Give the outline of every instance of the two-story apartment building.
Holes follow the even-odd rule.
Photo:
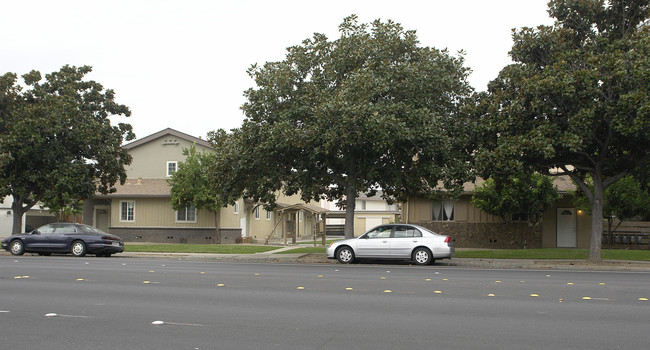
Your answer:
[[[279,195],[277,208],[267,212],[261,205],[242,199],[214,214],[205,209],[198,210],[192,206],[180,211],[174,210],[171,205],[170,185],[166,182],[178,168],[179,163],[184,162],[183,150],[194,145],[199,152],[213,152],[212,145],[205,140],[168,128],[123,146],[133,158],[131,165],[126,169],[127,181],[122,185],[116,184],[116,192],[106,195],[98,195],[84,203],[83,222],[94,226],[104,231],[118,235],[127,241],[183,243],[219,243],[234,243],[240,241],[264,241],[268,239],[281,240],[288,235],[292,238],[311,237],[317,228],[317,223],[326,211],[301,202],[299,196],[288,197]],[[221,237],[217,236],[216,223],[218,223]]]

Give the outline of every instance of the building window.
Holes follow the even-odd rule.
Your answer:
[[[239,203],[237,202],[235,202],[233,208],[234,215],[235,214],[239,214]]]
[[[192,203],[190,202],[187,207],[181,210],[177,211],[177,221],[180,222],[196,222],[196,209]]]
[[[272,211],[266,211],[266,220],[271,220],[272,215]]]
[[[432,206],[432,221],[454,221],[454,200],[436,200],[438,201],[433,201]]]
[[[298,211],[298,221],[301,222],[303,221],[303,211],[301,210],[302,211]]]
[[[135,217],[135,202],[133,201],[122,201],[120,204],[120,221],[125,222],[133,222]]]
[[[260,206],[256,206],[254,210],[254,216],[255,220],[259,220],[260,218]]]
[[[166,175],[167,177],[171,177],[177,170],[177,162],[175,161],[167,161],[167,166],[166,171],[167,171]]]

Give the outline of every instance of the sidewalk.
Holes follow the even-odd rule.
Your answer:
[[[440,267],[478,268],[489,269],[527,269],[550,270],[573,270],[596,271],[633,271],[650,272],[650,262],[608,260],[598,264],[590,264],[583,260],[548,260],[518,259],[488,259],[454,258],[450,260],[437,260],[433,266]],[[126,252],[114,255],[131,258],[176,258],[184,260],[219,261],[257,263],[300,263],[323,264],[338,264],[338,260],[326,258],[325,254],[273,254],[281,251],[294,249],[296,247],[285,247],[274,251],[252,254],[224,254],[160,253],[136,253]]]
[[[608,271],[627,271],[650,272],[650,262],[607,260],[599,264],[590,264],[583,260],[545,260],[523,259],[488,259],[454,258],[450,260],[436,260],[434,267],[453,268],[453,267],[464,268],[491,269],[522,269],[555,270]],[[327,259],[325,255],[320,253],[302,254],[274,254],[282,251],[295,249],[295,246],[287,246],[272,251],[252,254],[213,254],[191,253],[164,253],[126,252],[113,255],[114,258],[170,258],[189,261],[241,262],[252,263],[282,263],[289,264],[298,263],[321,264],[339,264],[335,259]],[[0,255],[10,256],[9,252],[0,251]]]

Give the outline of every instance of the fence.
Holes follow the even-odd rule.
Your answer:
[[[617,227],[618,222],[613,222],[612,229],[616,228],[611,235],[608,235],[607,230],[607,222],[604,222],[604,226],[602,242],[604,247],[610,247],[622,249],[650,249],[650,222],[644,221],[624,221]]]

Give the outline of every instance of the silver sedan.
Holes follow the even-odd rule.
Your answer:
[[[440,235],[420,226],[408,224],[389,224],[376,227],[356,238],[336,241],[329,245],[326,252],[328,258],[335,259],[344,264],[351,263],[358,259],[385,259],[410,260],[419,265],[431,264],[437,259],[451,259],[454,254],[453,240],[451,236]]]

